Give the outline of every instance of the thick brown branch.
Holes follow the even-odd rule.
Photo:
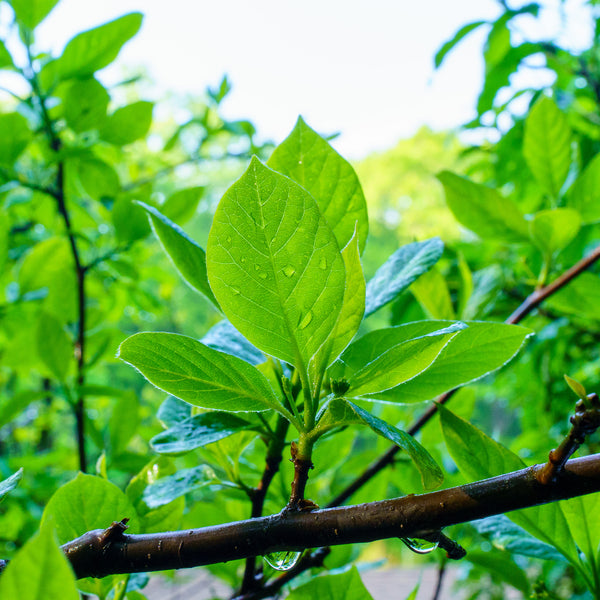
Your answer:
[[[367,542],[396,537],[418,537],[422,533],[473,520],[522,508],[600,491],[600,454],[568,461],[558,481],[543,486],[536,478],[543,464],[482,481],[432,493],[346,507],[305,512],[285,511],[276,515],[227,524],[185,531],[137,535],[122,535],[107,544],[104,530],[90,532],[62,546],[78,577],[99,577],[111,574],[141,572],[192,567],[245,558],[285,550],[299,550],[309,547]]]

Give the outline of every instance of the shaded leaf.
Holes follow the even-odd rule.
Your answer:
[[[535,245],[544,253],[550,255],[561,250],[570,244],[576,236],[580,229],[581,219],[577,211],[567,208],[557,208],[557,209],[538,211],[533,217],[529,224],[529,229],[531,238]]]
[[[583,172],[575,181],[567,193],[567,197],[568,205],[579,212],[583,223],[597,223],[600,219],[600,154],[597,154],[588,164]]]
[[[37,347],[37,352],[40,358],[51,374],[60,381],[64,381],[74,358],[74,351],[72,342],[61,323],[52,315],[42,312],[39,317],[36,335]]]
[[[297,587],[287,596],[288,600],[313,600],[317,598],[320,600],[374,600],[364,585],[355,566],[352,566],[350,570],[341,573],[324,575],[312,578],[307,582]]]
[[[16,488],[23,475],[23,469],[21,468],[16,472],[12,475],[6,479],[0,482],[0,501],[11,491]]]
[[[200,200],[204,193],[205,187],[197,186],[180,190],[172,194],[161,206],[161,213],[170,220],[179,224],[183,224],[190,220],[194,215],[197,209]]]
[[[266,361],[266,357],[234,328],[228,320],[222,320],[210,329],[201,341],[208,346],[215,349],[237,357],[255,366],[260,364]]]
[[[212,468],[207,465],[202,465],[177,471],[175,474],[164,477],[151,484],[144,490],[143,497],[145,503],[151,508],[156,508],[169,503],[191,491],[210,484],[219,483]]]
[[[29,129],[27,121],[20,113],[5,113],[0,115],[0,139],[3,141],[0,145],[0,165],[12,166],[14,162],[25,149],[33,137],[32,133]]]
[[[574,280],[547,299],[546,304],[550,307],[565,313],[570,314],[583,319],[587,318],[600,321],[600,280],[598,274],[584,272]]]

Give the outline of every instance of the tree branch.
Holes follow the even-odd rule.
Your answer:
[[[274,551],[299,550],[309,547],[369,542],[396,537],[417,537],[424,532],[441,529],[448,526],[532,506],[600,491],[600,454],[569,461],[557,480],[544,486],[537,478],[543,464],[478,482],[430,493],[352,506],[308,512],[283,511],[276,515],[221,525],[175,532],[135,535],[123,534],[114,524],[107,529],[92,531],[64,545],[63,549],[78,577],[101,577],[107,575],[194,567],[267,554]]]

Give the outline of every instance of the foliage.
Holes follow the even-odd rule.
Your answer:
[[[28,92],[4,103],[0,117],[0,279],[5,292],[0,305],[0,490],[3,557],[14,558],[0,578],[0,592],[34,598],[77,597],[76,589],[101,598],[142,598],[147,578],[114,574],[102,579],[76,579],[57,546],[85,533],[127,518],[132,533],[162,532],[225,523],[267,513],[310,511],[344,491],[390,443],[404,451],[392,470],[359,486],[352,500],[371,501],[499,475],[545,459],[549,449],[565,432],[574,397],[598,388],[598,275],[593,269],[559,290],[546,286],[593,249],[598,240],[598,136],[591,108],[600,106],[594,47],[576,58],[552,43],[513,41],[512,25],[523,15],[537,15],[536,4],[505,10],[496,22],[467,24],[436,56],[436,65],[471,31],[487,25],[486,78],[473,128],[510,113],[510,130],[500,130],[500,141],[462,150],[456,140],[421,131],[411,143],[440,152],[418,168],[436,169],[449,208],[434,203],[398,222],[401,207],[379,193],[389,170],[381,156],[358,167],[379,199],[368,203],[354,168],[300,117],[290,135],[273,150],[255,145],[252,124],[221,119],[218,106],[230,89],[226,78],[183,124],[154,123],[152,106],[129,81],[107,90],[98,74],[139,30],[142,17],[135,12],[74,37],[56,58],[36,47],[35,30],[57,1],[12,2],[12,37],[0,46],[0,67],[21,78]],[[490,595],[506,583],[526,594],[535,587],[565,598],[576,592],[600,598],[596,495],[521,511],[452,529],[452,535],[473,548],[469,584],[478,595],[477,572],[491,577]],[[355,549],[336,546],[328,556],[283,550],[265,558],[269,565],[306,576],[289,597],[370,598],[354,566]],[[526,115],[511,113],[511,104],[497,101],[511,74],[529,57],[541,55],[556,75],[555,88],[517,93],[530,101]],[[251,558],[207,567],[243,594],[278,593],[285,582]],[[416,437],[409,423],[423,405],[441,394],[452,403]],[[503,323],[523,300],[549,289],[544,306]],[[160,139],[161,153],[153,155],[144,142],[151,136]],[[425,212],[439,228],[412,226]],[[469,390],[451,391],[501,369]],[[16,44],[26,51],[24,65],[13,57]],[[182,186],[180,165],[195,166]],[[148,386],[124,362],[136,368],[154,387]],[[424,548],[418,540],[405,540],[415,551]],[[223,193],[222,179],[235,181]],[[165,253],[157,252],[152,230]],[[406,194],[424,193],[416,184]]]

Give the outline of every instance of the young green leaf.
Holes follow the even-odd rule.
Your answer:
[[[375,393],[392,388],[414,377],[429,367],[436,359],[445,345],[466,325],[456,322],[447,328],[432,332],[415,339],[402,342],[384,351],[371,361],[365,364],[353,372],[346,368],[344,375],[349,385],[348,395],[357,397]],[[340,359],[344,363],[344,354]]]
[[[427,400],[461,385],[474,381],[501,367],[511,360],[523,345],[526,339],[532,335],[532,331],[523,327],[498,323],[490,323],[469,321],[466,328],[461,331],[444,347],[435,361],[425,372],[394,388],[377,394],[370,395],[368,399],[389,402],[411,403]],[[439,328],[449,325],[448,321],[427,322],[429,328]]]
[[[218,441],[235,433],[250,427],[250,423],[234,414],[216,411],[196,415],[177,424],[153,437],[149,442],[154,451],[160,454],[178,454],[185,453]]]
[[[365,300],[365,282],[361,264],[357,236],[355,235],[341,252],[345,267],[346,275],[346,285],[342,309],[335,325],[326,341],[319,349],[311,361],[311,377],[314,382],[331,362],[336,359],[357,333],[364,314]]]
[[[39,534],[27,541],[7,567],[0,580],[0,597],[7,600],[79,600],[80,596],[77,587],[74,573],[64,553],[59,547],[50,528],[42,528]]]
[[[236,357],[213,349],[189,337],[171,333],[138,333],[126,339],[120,346],[118,357],[135,367],[153,385],[187,402],[203,408],[236,412],[260,411],[271,409],[282,411],[282,407],[268,381],[255,367]]]
[[[123,45],[137,33],[141,26],[143,17],[141,13],[130,13],[100,26],[78,34],[68,42],[61,56],[52,63],[49,73],[56,76],[57,81],[75,77],[82,78],[89,76],[113,62],[118,55]]]
[[[396,298],[420,276],[427,271],[441,258],[444,246],[442,241],[438,238],[434,238],[421,242],[416,242],[405,245],[392,254],[388,259],[377,271],[366,287],[365,318]]]
[[[197,209],[199,203],[203,195],[205,188],[200,186],[196,186],[179,190],[168,197],[166,201],[161,206],[161,212],[168,219],[182,225],[191,219],[194,215]]]
[[[448,171],[443,171],[438,176],[445,189],[447,204],[459,222],[482,238],[496,239],[507,242],[523,242],[528,240],[528,227],[524,217],[516,204],[509,199],[503,197],[495,190],[486,186],[476,183]]]
[[[322,575],[311,579],[307,582],[295,588],[287,597],[288,600],[313,600],[317,598],[320,600],[374,600],[364,585],[355,565],[350,570],[343,572],[334,574]]]
[[[487,23],[487,21],[478,21],[467,24],[460,28],[452,38],[443,44],[437,52],[434,58],[434,65],[436,69],[440,67],[448,53],[465,37],[474,30]]]
[[[148,132],[152,121],[153,103],[145,101],[139,101],[120,108],[106,118],[100,130],[100,135],[102,139],[114,145],[121,146],[129,144],[145,136]]]
[[[61,323],[52,315],[42,312],[39,317],[38,325],[36,334],[37,352],[41,360],[53,376],[63,383],[68,372],[74,357],[73,344]]]
[[[454,319],[455,315],[451,297],[446,280],[440,271],[435,266],[411,284],[410,290],[421,306],[428,317],[434,319]]]
[[[165,505],[195,489],[208,485],[218,483],[214,470],[209,465],[200,465],[192,468],[179,470],[175,474],[164,477],[148,485],[144,491],[143,499],[149,508],[156,508]]]
[[[575,181],[567,193],[568,206],[578,211],[583,222],[587,224],[600,222],[600,152],[590,161],[583,172]]]
[[[576,236],[580,229],[581,223],[581,219],[578,212],[572,209],[566,208],[557,208],[557,209],[538,211],[529,223],[529,230],[531,238],[535,245],[546,255],[550,255],[561,250],[570,244]]]
[[[142,202],[137,203],[147,211],[152,227],[164,250],[185,281],[194,289],[202,294],[219,310],[221,310],[208,282],[206,264],[206,255],[203,249],[182,230],[179,226],[172,222],[155,208]]]
[[[6,479],[0,482],[0,501],[11,491],[16,488],[23,475],[23,469],[21,468],[16,472],[12,475]]]
[[[340,248],[344,248],[353,236],[356,228],[358,234],[360,254],[364,250],[368,231],[367,206],[361,186],[353,167],[332,148],[329,143],[320,136],[299,117],[292,132],[274,151],[268,162],[269,167],[289,177],[310,193],[317,203],[322,214],[333,231]]]
[[[14,11],[17,22],[32,30],[36,28],[47,16],[58,2],[58,0],[10,0],[10,4]]]
[[[354,424],[366,425],[379,435],[387,439],[402,448],[408,454],[420,473],[424,489],[429,490],[438,487],[443,480],[443,473],[426,449],[409,434],[378,418],[351,402],[340,398],[335,398],[330,401],[317,426],[317,431],[322,433],[335,427],[341,427]]]
[[[564,378],[566,382],[572,391],[582,400],[587,404],[587,393],[585,387],[578,381],[572,378],[565,374]]]
[[[488,478],[509,472],[523,469],[527,466],[519,457],[503,446],[493,440],[471,424],[455,415],[443,406],[439,406],[443,434],[449,452],[462,474],[469,479],[476,480]],[[569,560],[574,563],[578,560],[575,544],[564,515],[558,503],[511,512],[507,515],[510,519],[537,538],[555,547]]]
[[[525,126],[523,142],[523,155],[531,171],[544,191],[553,198],[557,198],[567,177],[571,162],[571,131],[567,117],[550,97],[543,96],[532,108],[525,122]]]
[[[345,285],[345,269],[334,235],[311,196],[293,181],[267,167],[254,157],[247,171],[225,194],[216,211],[207,246],[207,266],[209,282],[219,304],[230,321],[248,340],[260,349],[305,371],[311,358],[324,342],[335,325],[342,307]]]

